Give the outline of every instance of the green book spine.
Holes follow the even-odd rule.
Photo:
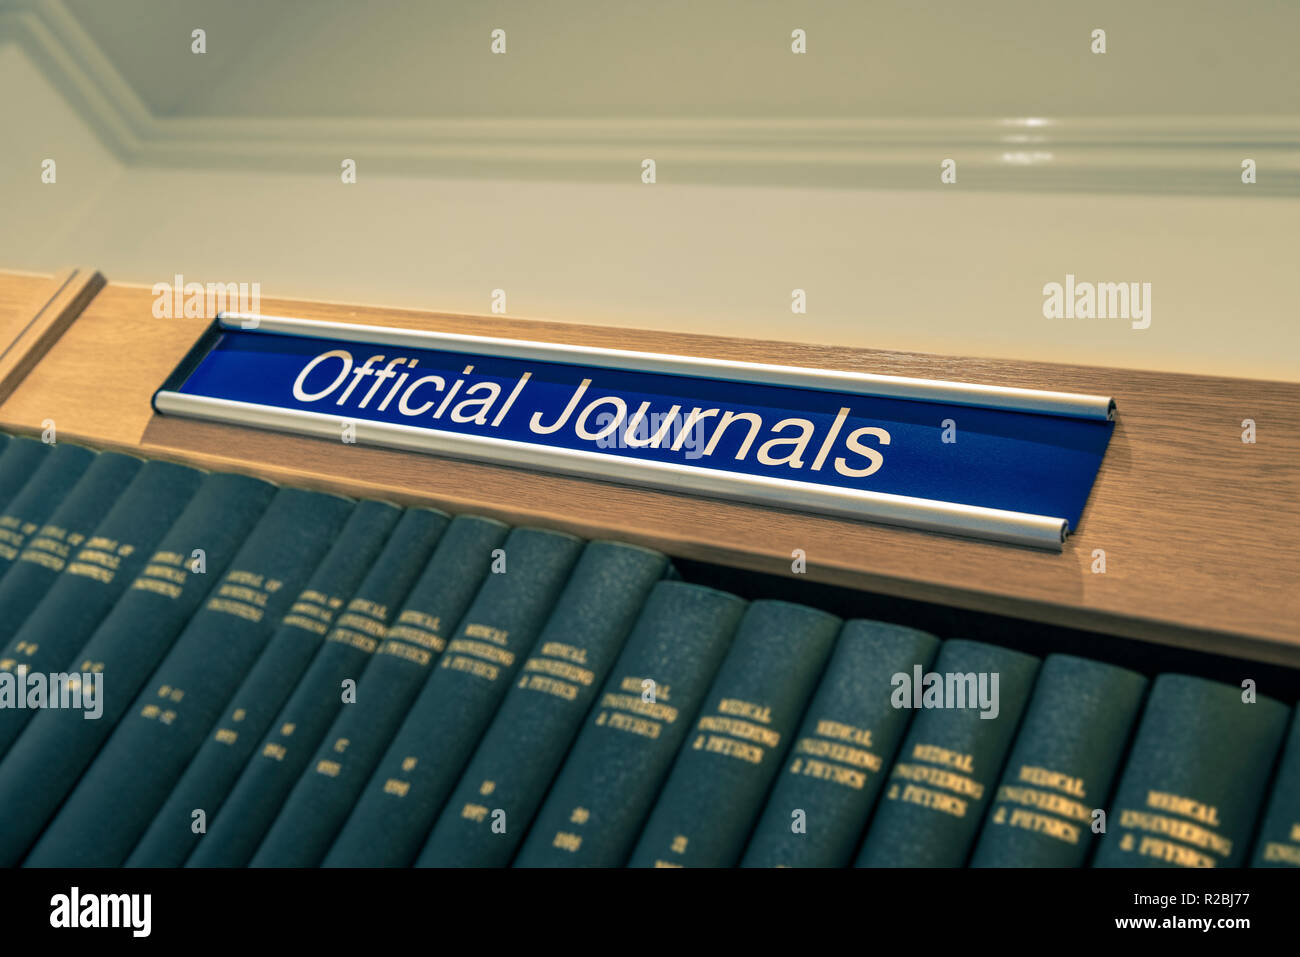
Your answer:
[[[417,866],[507,866],[543,798],[599,688],[603,683],[652,587],[668,568],[665,555],[638,547],[610,542],[592,542],[585,548],[541,635],[442,811],[417,862]]]
[[[213,580],[221,574],[275,493],[273,484],[240,475],[215,474],[204,477],[198,491],[131,585],[66,670],[104,674],[104,686],[96,701],[103,712],[97,720],[85,720],[80,712],[66,709],[43,710],[35,716],[0,764],[0,806],[11,810],[0,830],[0,867],[17,864],[95,755],[202,600]]]
[[[54,447],[11,500],[0,517],[0,576],[5,575],[33,535],[46,521],[77,483],[96,458],[97,453],[80,446],[61,444]]]
[[[99,455],[43,525],[29,539],[13,564],[0,581],[0,642],[8,643],[66,565],[72,551],[86,541],[143,464],[139,458],[105,451]],[[10,645],[0,652],[0,670],[12,670],[18,664],[29,663],[29,671],[34,668],[22,653]]]
[[[1039,664],[1036,657],[977,642],[952,640],[943,642],[931,673],[915,667],[912,675],[895,675],[895,706],[918,708],[894,765],[856,861],[858,867],[960,867],[966,861],[1027,701]]]
[[[504,524],[478,516],[454,517],[356,688],[356,701],[345,706],[324,732],[308,723],[289,729],[277,721],[252,757],[204,837],[187,862],[187,866],[232,867],[247,865],[275,822],[284,841],[267,843],[264,859],[270,865],[297,863],[295,840],[299,834],[314,842],[309,858],[314,865],[324,855],[333,834],[315,837],[318,814],[336,815],[338,826],[424,683],[447,638],[469,606],[508,530]],[[339,774],[305,773],[323,739],[333,744],[315,760],[334,760]],[[276,818],[287,800],[290,811]]]
[[[892,675],[911,672],[916,664],[928,669],[939,645],[938,639],[926,632],[876,621],[856,620],[845,624],[829,662],[741,862],[743,867],[842,867],[851,863],[896,751],[912,715],[891,705]]]
[[[1046,657],[971,860],[972,867],[1082,867],[1091,850],[1095,811],[1104,810],[1139,713],[1148,679],[1125,669],[1072,656],[1056,654]]]
[[[654,586],[626,644],[524,840],[514,866],[620,866],[626,861],[662,784],[721,663],[747,603],[730,594],[683,582],[662,582]]]
[[[781,601],[761,600],[749,605],[732,645],[710,689],[696,725],[676,759],[628,865],[634,867],[733,867],[739,860],[809,698],[817,684],[842,624],[839,618],[818,610]],[[723,813],[711,814],[704,809],[719,809]]]
[[[275,624],[301,590],[352,510],[354,502],[333,495],[296,489],[281,489],[218,585],[169,652],[27,858],[27,866],[120,866],[134,847],[262,648]]]
[[[1272,786],[1272,795],[1259,832],[1252,863],[1256,867],[1300,867],[1300,708],[1292,724],[1279,768]]]
[[[364,501],[357,505],[331,549],[288,611],[277,630],[130,857],[126,866],[176,867],[184,864],[256,747],[289,697],[307,708],[332,714],[342,697],[342,681],[357,678],[389,619],[448,520],[442,514],[424,509],[403,510],[384,502]],[[279,720],[295,723],[293,708]],[[195,822],[195,811],[202,812],[201,822]]]
[[[438,814],[460,776],[474,748],[496,712],[563,589],[585,543],[571,535],[521,527],[512,531],[504,546],[504,570],[490,575],[366,786],[323,861],[324,866],[409,866],[418,854]]]
[[[32,673],[62,670],[76,655],[143,567],[149,554],[182,512],[201,480],[198,470],[167,462],[155,461],[144,464],[88,539],[73,553],[66,566],[28,616],[12,640],[12,648],[27,647],[21,658]],[[0,754],[4,754],[32,716],[32,710],[0,711]]]
[[[11,437],[0,456],[0,516],[6,514],[7,507],[41,465],[52,447],[41,442],[27,437]]]
[[[1106,833],[1099,836],[1093,867],[1238,867],[1247,860],[1249,844],[1286,725],[1288,708],[1264,696],[1248,703],[1242,688],[1183,675],[1165,674],[1156,678],[1108,816]]]

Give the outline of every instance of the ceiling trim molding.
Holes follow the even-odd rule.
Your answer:
[[[955,160],[959,186],[997,190],[1241,194],[1241,163],[1248,158],[1257,162],[1256,195],[1300,195],[1300,115],[923,118],[529,118],[439,119],[156,117],[61,0],[19,0],[0,12],[0,24],[17,40],[107,146],[125,165],[176,168],[264,169],[337,175],[344,158],[356,160],[359,177],[374,174],[639,183],[643,159],[655,159],[658,183],[909,189],[940,188],[940,163]]]
[[[60,0],[13,0],[10,9],[0,11],[3,33],[15,39],[114,155],[126,162],[138,155],[147,139],[154,133],[154,117],[130,85]]]

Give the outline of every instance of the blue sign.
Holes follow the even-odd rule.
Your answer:
[[[826,388],[757,381],[766,367],[718,363],[726,378],[698,375],[700,360],[681,360],[683,372],[672,371],[674,357],[626,353],[633,360],[617,366],[620,353],[609,350],[592,363],[591,351],[548,345],[539,359],[499,353],[489,341],[399,331],[391,344],[364,326],[365,342],[298,319],[281,332],[271,321],[244,330],[227,321],[154,397],[158,410],[346,438],[351,426],[353,439],[723,496],[734,479],[737,498],[892,521],[898,509],[939,517],[946,513],[968,516],[949,531],[1058,547],[1066,526],[1076,528],[1114,426],[1109,417],[1049,413],[940,400],[947,393],[939,383],[931,400],[882,395],[890,381]],[[1046,532],[1003,534],[978,531],[985,520],[1016,525],[1015,515],[1048,520]],[[944,522],[898,522],[942,529]],[[815,505],[821,493],[829,507]]]

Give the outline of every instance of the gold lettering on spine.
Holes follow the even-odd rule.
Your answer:
[[[760,764],[765,754],[764,750],[760,747],[727,737],[711,734],[697,739],[694,747],[700,749],[703,740],[702,749],[708,752],[735,758],[754,764]]]
[[[541,675],[525,675],[520,678],[518,688],[543,692],[562,699],[571,701],[576,699],[578,692],[577,686]]]
[[[1300,846],[1275,842],[1267,842],[1264,847],[1263,860],[1273,863],[1281,863],[1300,867]]]
[[[342,605],[342,598],[332,597],[311,589],[306,589],[300,595],[283,618],[282,623],[322,636],[327,634],[336,609]]]
[[[456,654],[449,654],[442,659],[442,667],[451,669],[470,674],[488,681],[495,681],[499,674],[499,668],[494,665],[475,659]]]
[[[1167,816],[1133,809],[1123,809],[1120,815],[1120,828],[1136,829],[1162,835],[1226,857],[1230,856],[1232,851],[1232,842],[1208,829],[1192,823]]]
[[[1264,860],[1270,862],[1300,867],[1300,822],[1295,822],[1291,825],[1287,839],[1290,843],[1284,842],[1270,841],[1265,844],[1262,855]]]
[[[556,661],[541,657],[528,659],[524,665],[524,671],[532,671],[543,672],[557,678],[586,685],[590,685],[594,679],[594,674],[590,670],[578,667],[563,661]]]
[[[1233,842],[1215,831],[1221,825],[1218,807],[1188,797],[1151,789],[1144,800],[1149,810],[1121,808],[1119,823],[1122,833],[1118,847],[1123,851],[1132,852],[1181,867],[1214,867],[1219,863],[1218,858],[1230,858],[1233,848]]]
[[[883,766],[882,758],[869,750],[873,740],[871,730],[823,717],[815,725],[814,736],[801,738],[795,743],[793,760],[788,768],[789,773],[814,778],[858,790],[864,789],[867,779],[866,770],[877,774]]]
[[[551,840],[551,846],[573,853],[582,846],[582,836],[570,831],[556,831]],[[591,819],[591,812],[585,807],[576,807],[569,814],[569,823],[574,824],[580,827]]]
[[[570,852],[575,852],[580,848],[582,840],[581,836],[568,832],[557,832],[552,842],[554,847]]]
[[[803,738],[796,745],[796,752],[821,758],[825,758],[849,765],[874,771],[879,771],[882,765],[881,759],[871,752],[841,744],[813,738]]]
[[[36,537],[32,539],[18,557],[19,561],[40,565],[56,572],[62,571],[73,546],[81,541],[84,536],[76,535],[69,536],[65,529],[52,525],[46,525],[39,530]]]
[[[719,702],[716,715],[702,715],[697,724],[697,733],[691,748],[738,759],[752,764],[760,764],[769,752],[779,744],[781,736],[778,732],[762,726],[771,722],[771,707],[738,699],[724,698]]]
[[[396,622],[387,629],[385,640],[379,649],[379,653],[401,658],[423,667],[430,665],[435,655],[443,651],[447,643],[438,633],[442,623],[438,617],[408,608],[400,613]]]
[[[911,784],[907,784],[902,789],[901,798],[905,803],[910,803],[949,814],[955,817],[965,817],[968,806],[968,801],[937,791]]]
[[[457,639],[450,642],[448,652],[456,652],[477,657],[507,667],[513,664],[515,657],[513,653],[484,642],[461,639]]]
[[[752,723],[723,717],[705,716],[699,720],[699,730],[723,733],[747,741],[754,742],[767,748],[774,748],[779,743],[780,737],[779,733]]]
[[[471,623],[466,625],[464,632],[467,638],[486,640],[498,645],[506,645],[509,633],[504,630],[481,624]]]
[[[1143,856],[1153,857],[1181,867],[1210,868],[1215,866],[1214,859],[1177,843],[1144,835],[1138,845],[1138,853]]]
[[[281,588],[283,583],[278,580],[245,570],[231,570],[225,577],[217,589],[216,595],[209,599],[205,607],[209,610],[230,615],[254,622],[261,622],[269,597]]]
[[[107,583],[111,582],[120,565],[121,559],[128,556],[134,552],[134,546],[101,536],[95,536],[88,540],[85,547],[80,550],[66,569],[68,573]]]
[[[413,662],[421,666],[427,666],[432,659],[431,653],[420,648],[411,646],[401,642],[391,640],[387,640],[379,647],[379,652],[402,658]]]
[[[912,758],[922,763],[901,761],[895,765],[890,777],[891,784],[885,795],[887,800],[900,800],[957,817],[966,817],[970,802],[980,800],[984,793],[984,785],[967,775],[974,774],[973,755],[930,744],[918,743],[912,749]]]
[[[620,690],[640,696],[647,681],[653,681],[653,678],[638,676],[628,676],[621,680],[619,686]],[[657,701],[671,701],[671,686],[660,682],[655,681],[655,697]]]
[[[154,554],[138,577],[134,580],[130,587],[136,589],[150,591],[173,600],[180,597],[183,586],[188,579],[189,572],[185,565],[185,557],[175,552],[160,551]]]
[[[1168,793],[1153,790],[1148,792],[1146,802],[1149,807],[1174,813],[1193,819],[1208,827],[1216,828],[1220,826],[1218,809],[1214,806],[1201,803],[1191,799]]]

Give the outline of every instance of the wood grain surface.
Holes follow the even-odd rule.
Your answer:
[[[67,270],[62,277],[41,274],[19,273],[0,271],[0,354],[6,352],[12,344],[53,295],[65,276],[73,271]]]
[[[757,506],[178,418],[153,415],[149,398],[207,325],[207,320],[153,318],[148,288],[108,285],[0,406],[0,426],[30,433],[52,418],[62,438],[220,469],[245,471],[281,482],[441,507],[647,545],[676,555],[791,576],[792,551],[805,551],[809,579],[1246,658],[1300,667],[1300,385],[1088,367],[887,352],[264,298],[263,313],[764,362],[1114,395],[1120,409],[1114,436],[1078,529],[1060,554]],[[1242,443],[1244,419],[1256,421],[1257,443]],[[1105,552],[1105,573],[1093,573],[1097,549]]]
[[[68,269],[53,277],[0,273],[0,402],[4,401],[105,284],[105,278],[97,271],[83,267]]]

